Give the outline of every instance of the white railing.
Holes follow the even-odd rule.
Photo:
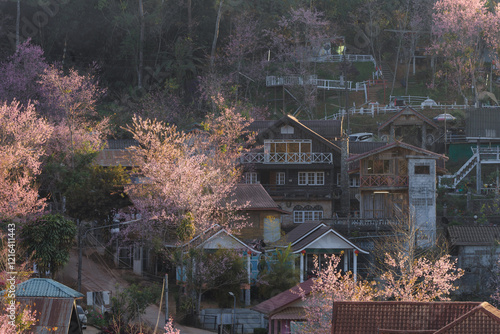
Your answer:
[[[286,164],[303,164],[320,163],[324,163],[333,164],[333,157],[332,153],[275,153],[271,154],[259,153],[247,153],[242,155],[240,159],[241,163],[253,163]]]
[[[347,85],[347,90],[356,92],[361,91],[366,91],[366,87],[369,83],[369,81],[360,82],[356,82],[340,80],[319,79],[315,76],[310,76],[304,80],[304,78],[297,76],[266,76],[266,87],[281,86],[304,85],[313,85],[318,87],[316,88],[331,90],[345,90]]]
[[[354,62],[373,62],[375,67],[376,66],[376,62],[373,56],[371,55],[361,55],[347,54],[345,55],[326,55],[314,57],[311,58],[311,61],[318,62],[342,62],[346,59],[347,61]]]
[[[299,85],[310,84],[314,85],[317,78],[315,75],[310,76],[304,80],[304,78],[299,76],[266,76],[266,85],[267,87],[278,86],[286,86]]]

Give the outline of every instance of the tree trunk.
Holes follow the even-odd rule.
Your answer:
[[[221,18],[222,8],[224,0],[220,0],[218,12],[217,16],[215,29],[213,43],[212,42],[211,56],[210,65],[212,69],[214,65],[216,45],[218,37],[220,21]]]
[[[16,51],[18,47],[20,42],[20,9],[20,0],[17,0],[17,6],[16,23]]]
[[[138,88],[140,89],[142,88],[143,72],[143,53],[144,31],[145,25],[144,21],[143,0],[139,0],[139,11],[140,27],[139,48],[139,54],[138,75]]]

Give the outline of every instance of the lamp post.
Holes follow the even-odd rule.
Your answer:
[[[231,328],[231,334],[233,334],[235,333],[234,329],[235,319],[235,315],[236,301],[236,297],[232,292],[228,292],[230,293],[228,294],[232,296],[234,300],[233,309],[232,319]]]

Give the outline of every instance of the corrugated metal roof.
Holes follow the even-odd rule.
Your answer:
[[[30,297],[20,297],[16,296],[16,300],[21,303],[21,307],[30,306],[32,310],[37,311],[35,316],[37,320],[34,325],[30,330],[32,333],[41,334],[57,334],[80,333],[77,322],[71,323],[72,314],[74,305],[74,299],[62,298]],[[70,326],[72,330],[70,332]]]
[[[73,299],[78,298],[82,298],[85,296],[83,294],[68,287],[58,282],[51,279],[41,278],[33,278],[28,280],[17,285],[16,290],[16,297],[42,297],[65,298],[69,298]]]
[[[251,308],[254,310],[264,314],[271,315],[279,311],[297,301],[301,300],[300,289],[302,289],[307,296],[310,292],[314,282],[313,278],[301,283],[290,289],[280,293],[277,295]]]
[[[449,226],[448,230],[450,241],[453,246],[460,246],[473,245],[477,246],[482,245],[493,245],[500,240],[500,226]]]
[[[324,226],[324,224],[320,222],[308,222],[301,224],[294,228],[293,230],[286,234],[285,238],[287,243],[291,243],[293,245],[296,243],[305,236],[311,233],[319,228],[320,228],[320,225]]]

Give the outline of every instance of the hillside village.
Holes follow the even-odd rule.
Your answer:
[[[27,2],[0,2],[0,218],[2,257],[0,263],[0,333],[127,333],[232,333],[279,334],[304,333],[500,333],[500,114],[499,96],[500,4],[481,0],[435,0],[331,2],[216,1],[110,0]]]

